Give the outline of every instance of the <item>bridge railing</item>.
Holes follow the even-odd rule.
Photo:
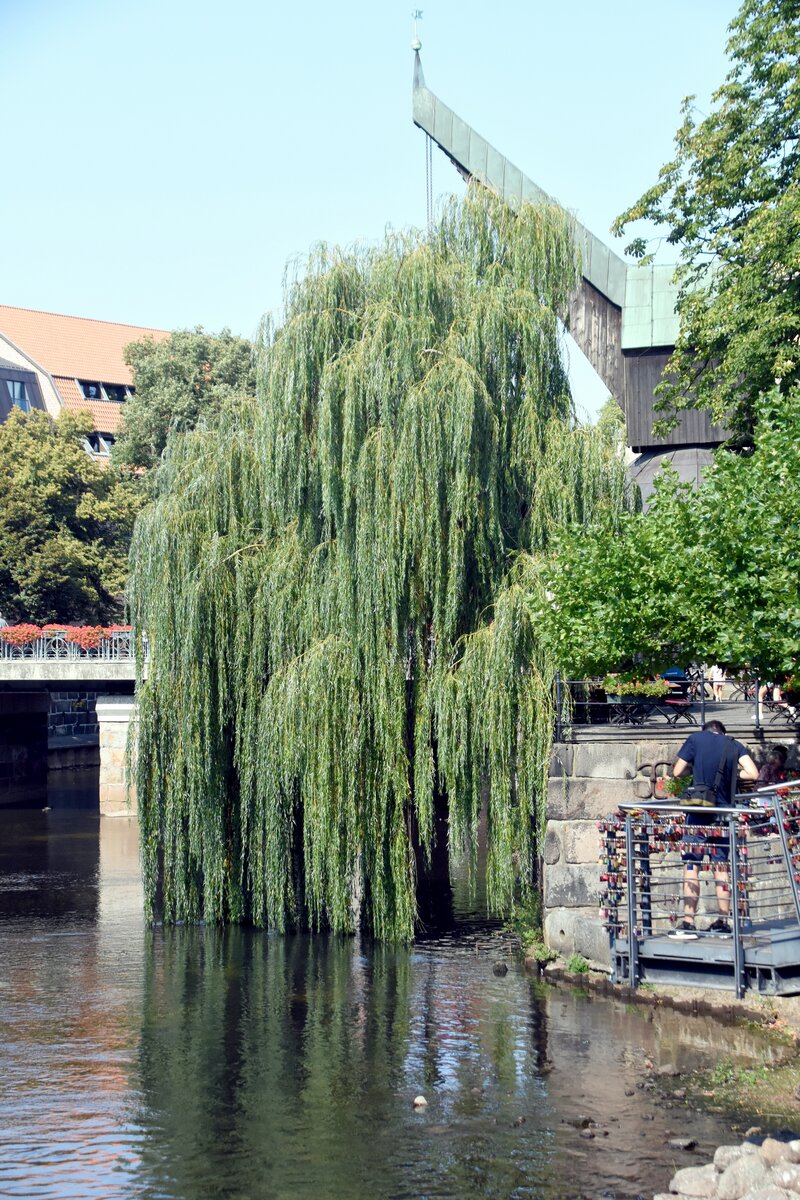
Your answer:
[[[80,626],[23,624],[0,627],[0,660],[14,660],[23,659],[37,661],[86,659],[112,661],[132,661],[135,657],[132,631],[130,626]]]

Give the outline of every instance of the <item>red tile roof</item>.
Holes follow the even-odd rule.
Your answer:
[[[130,368],[125,365],[122,354],[125,345],[149,336],[159,341],[169,337],[169,331],[121,324],[0,305],[0,332],[53,376],[125,384],[132,383]],[[103,403],[103,409],[116,407]]]
[[[99,400],[88,400],[84,398],[74,379],[57,376],[52,376],[63,401],[65,409],[75,412],[89,412],[93,418],[95,430],[116,436],[120,425],[124,404]]]

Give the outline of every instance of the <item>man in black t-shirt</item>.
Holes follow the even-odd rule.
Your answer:
[[[726,730],[721,722],[714,720],[706,723],[701,731],[691,734],[683,744],[673,767],[673,775],[679,777],[691,769],[694,784],[713,788],[719,772],[719,781],[716,785],[716,805],[724,807],[731,804],[736,790],[737,773],[742,779],[758,780],[758,769],[745,745],[726,736]],[[720,915],[709,927],[710,932],[729,933],[730,893],[727,863],[729,851],[727,835],[720,829],[720,838],[692,831],[692,827],[714,824],[700,807],[696,812],[687,811],[682,842],[684,918],[676,930],[676,936],[696,937],[695,915],[700,894],[699,873],[703,858],[707,854],[714,867],[716,891]]]

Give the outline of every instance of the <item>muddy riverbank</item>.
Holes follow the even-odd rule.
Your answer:
[[[528,973],[558,986],[572,987],[654,1014],[652,1020],[670,1030],[676,1023],[682,1040],[681,1051],[671,1059],[667,1051],[656,1062],[649,1058],[642,1061],[643,1079],[667,1099],[694,1107],[701,1105],[732,1113],[735,1131],[763,1118],[764,1128],[754,1126],[759,1133],[778,1128],[800,1130],[800,996],[770,997],[749,993],[739,1002],[729,993],[712,989],[647,986],[636,989],[611,983],[607,974],[598,971],[570,972],[560,959],[541,970],[533,960],[525,960]],[[708,1061],[692,1060],[702,1041]],[[675,1088],[666,1084],[676,1079]]]

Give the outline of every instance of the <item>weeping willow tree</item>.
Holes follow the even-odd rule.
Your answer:
[[[131,591],[136,628],[151,644],[149,676],[141,682],[137,778],[146,891],[151,916],[157,899],[166,920],[248,921],[272,929],[368,929],[380,938],[410,938],[414,932],[416,868],[434,848],[435,814],[446,806],[450,854],[470,853],[485,812],[488,901],[497,912],[530,883],[537,815],[550,745],[553,666],[540,648],[514,561],[546,550],[555,528],[589,521],[600,504],[619,511],[628,503],[624,467],[601,440],[574,420],[556,320],[578,278],[568,222],[557,208],[527,208],[515,214],[484,191],[451,204],[428,234],[391,234],[380,248],[315,250],[304,273],[287,283],[284,323],[262,330],[257,399],[225,414],[216,429],[175,438],[162,465],[157,498],[138,523],[132,553]]]

